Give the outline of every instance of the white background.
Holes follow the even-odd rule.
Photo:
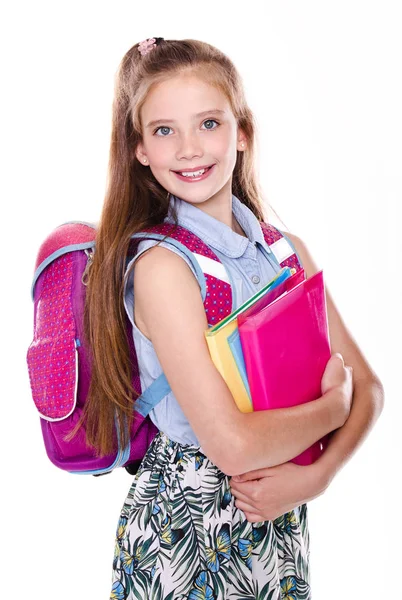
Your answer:
[[[57,225],[68,220],[97,221],[104,196],[109,143],[114,73],[122,56],[134,43],[155,35],[166,39],[197,38],[216,45],[232,58],[243,78],[249,103],[256,116],[259,140],[259,167],[266,203],[270,202],[290,230],[303,239],[324,272],[326,281],[345,322],[386,389],[386,406],[372,433],[323,496],[309,504],[313,593],[316,600],[402,598],[399,580],[401,552],[400,510],[401,418],[400,378],[402,354],[400,204],[402,199],[401,18],[398,2],[368,0],[244,2],[73,2],[13,2],[1,18],[1,61],[2,225],[2,423],[2,597],[50,600],[100,600],[109,598],[115,527],[131,478],[124,469],[104,477],[76,476],[58,470],[46,458],[37,415],[30,394],[25,355],[33,334],[30,289],[36,252],[43,238]]]

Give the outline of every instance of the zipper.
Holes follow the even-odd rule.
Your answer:
[[[84,270],[82,276],[81,280],[84,286],[87,286],[88,282],[89,272],[91,266],[93,262],[94,251],[89,249],[84,249],[84,251],[87,257],[87,262]]]
[[[114,469],[123,466],[128,461],[130,454],[131,447],[130,442],[127,447],[123,449],[120,444],[120,437],[115,418],[115,423],[118,440],[118,450],[115,459],[111,465],[107,467],[82,471],[69,471],[70,473],[77,474],[82,474],[86,475],[90,474],[95,475],[100,475],[108,473]],[[89,270],[93,262],[94,250],[92,249],[83,249],[87,257],[87,262],[81,278],[82,283],[86,286],[88,283]],[[81,344],[79,339],[75,339],[76,352],[77,354],[77,349]]]

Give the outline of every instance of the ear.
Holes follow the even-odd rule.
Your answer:
[[[137,159],[140,163],[144,164],[144,159],[147,158],[145,152],[144,154],[144,149],[142,144],[140,141],[137,145],[137,146],[134,153]]]
[[[237,150],[239,151],[245,151],[248,145],[248,141],[247,138],[242,129],[238,129],[237,136]]]

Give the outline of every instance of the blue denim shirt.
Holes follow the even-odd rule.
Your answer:
[[[280,269],[280,265],[275,255],[266,243],[258,219],[236,196],[232,195],[232,210],[235,218],[247,237],[235,233],[230,227],[191,204],[170,194],[170,207],[175,203],[179,224],[193,232],[212,248],[225,267],[232,287],[233,311],[270,281]],[[134,321],[134,306],[133,269],[125,287],[125,306],[133,328],[133,335],[138,361],[141,384],[143,391],[163,372],[152,343],[138,328]],[[174,441],[184,444],[200,445],[197,438],[173,393],[169,392],[149,414],[154,424]],[[197,277],[193,262],[188,255],[175,246],[163,241],[160,245],[169,249],[182,257]],[[146,250],[158,243],[158,240],[144,240],[139,243],[134,262]],[[293,250],[296,251],[289,238],[281,231]],[[164,222],[173,222],[170,211]]]

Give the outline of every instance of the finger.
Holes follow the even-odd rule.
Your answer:
[[[231,480],[237,482],[243,482],[251,480],[259,479],[261,478],[270,476],[271,472],[270,474],[271,469],[269,466],[268,468],[260,469],[244,473],[238,476],[233,476]]]
[[[257,514],[256,508],[252,506],[246,502],[236,499],[235,504],[236,507],[240,509],[244,512],[246,512],[246,511],[253,514]]]
[[[261,489],[261,480],[250,480],[252,481],[238,482],[234,482],[230,484],[232,490],[236,490],[250,497],[254,495],[257,490]]]
[[[250,497],[243,493],[237,490],[232,490],[232,495],[238,500],[248,504],[251,507],[255,510],[257,509],[254,502]]]

